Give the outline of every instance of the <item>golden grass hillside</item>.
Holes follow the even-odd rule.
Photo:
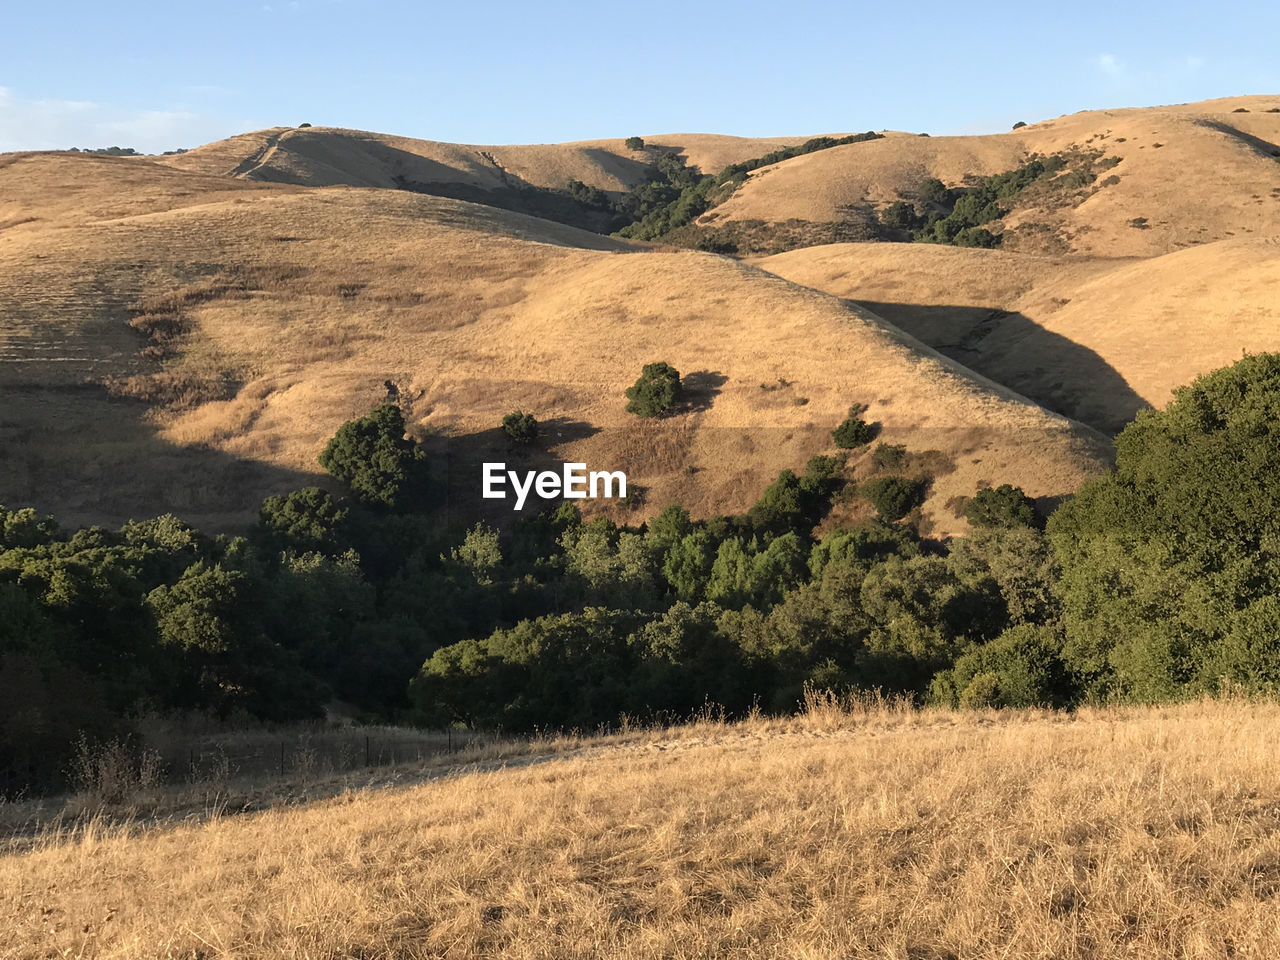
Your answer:
[[[326,801],[155,829],[89,825],[0,856],[0,955],[9,958],[464,958],[881,957],[899,960],[994,960],[998,958],[1228,958],[1273,956],[1280,934],[1280,789],[1274,733],[1280,709],[1270,704],[1207,702],[1172,707],[1083,710],[1073,715],[1017,711],[956,713],[823,705],[799,718],[635,733],[559,755],[525,757],[504,769],[460,767],[404,789],[348,791]]]
[[[511,185],[562,188],[574,179],[605,191],[623,192],[642,180],[653,157],[650,153],[626,149],[624,138],[556,144],[485,146],[444,143],[341,128],[312,127],[303,129],[278,127],[217,141],[180,155],[160,158],[160,162],[179,169],[213,175],[316,186],[394,187],[398,176],[408,181],[461,183],[489,189]],[[644,138],[647,146],[676,151],[705,173],[715,173],[730,164],[764,155],[780,148],[802,142],[805,138],[745,138],[707,134],[673,134]]]
[[[318,479],[317,455],[338,426],[386,398],[390,382],[415,432],[452,472],[455,493],[467,500],[478,493],[480,460],[506,458],[497,427],[504,413],[520,407],[545,421],[548,456],[629,472],[634,493],[626,508],[634,520],[679,501],[700,515],[746,509],[782,467],[800,468],[815,453],[832,451],[830,432],[856,403],[883,426],[883,440],[938,453],[939,470],[925,513],[940,534],[964,527],[949,504],[984,482],[1021,484],[1035,497],[1060,497],[1104,466],[1109,452],[1100,436],[968,371],[866,312],[747,265],[709,254],[648,248],[487,207],[396,191],[258,186],[210,196],[151,161],[31,156],[0,168],[2,182],[38,192],[70,179],[85,194],[55,217],[15,226],[0,235],[0,301],[5,304],[0,387],[15,401],[5,405],[6,472],[0,502],[30,503],[70,520],[116,521],[171,510],[196,522],[223,527],[251,515],[262,496]],[[624,393],[644,363],[669,360],[688,378],[692,405],[679,415],[651,424],[624,413]],[[152,167],[166,186],[107,203]]]
[[[1013,238],[1009,248],[1109,257],[1152,257],[1195,245],[1236,237],[1270,237],[1280,234],[1280,111],[1280,96],[1258,96],[1176,106],[1086,112],[1036,123],[1005,134],[955,137],[921,137],[901,134],[809,154],[756,170],[731,199],[705,216],[702,223],[716,227],[743,221],[832,223],[846,220],[854,210],[879,209],[902,197],[913,197],[922,178],[937,177],[949,186],[1016,168],[1031,155],[1067,152],[1119,158],[1089,189],[1047,192],[1019,204],[1005,222]]]
[[[1059,412],[1111,433],[1119,429],[1143,406],[1164,407],[1176,387],[1239,359],[1243,352],[1261,352],[1280,348],[1280,238],[1237,238],[1210,243],[1151,259],[1122,261],[1079,257],[1051,257],[921,244],[845,244],[806,248],[755,261],[759,266],[795,282],[857,302],[959,362]]]

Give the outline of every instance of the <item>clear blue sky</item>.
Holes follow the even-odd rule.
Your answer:
[[[121,145],[151,151],[194,145],[252,129],[309,122],[477,144],[536,142],[691,131],[767,136],[891,128],[935,133],[987,132],[1076,110],[1180,102],[1228,95],[1280,92],[1280,2],[1021,2],[1015,3],[853,2],[619,3],[351,0],[30,3],[8,0],[0,24],[0,150]]]

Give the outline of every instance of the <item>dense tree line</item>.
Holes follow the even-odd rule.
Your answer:
[[[939,180],[932,178],[922,181],[918,190],[919,205],[897,200],[881,212],[883,226],[907,232],[914,241],[974,247],[997,247],[1001,236],[986,229],[986,225],[1005,216],[1011,208],[1011,201],[1034,182],[1056,175],[1066,166],[1066,159],[1058,154],[1047,157],[1034,157],[1018,168],[981,179],[971,187],[949,189]]]
[[[345,495],[310,487],[264,501],[254,527],[241,537],[208,537],[171,516],[105,529],[64,530],[29,509],[0,510],[0,772],[6,789],[54,782],[79,731],[122,732],[139,708],[283,721],[316,716],[331,699],[353,704],[368,717],[500,727],[509,731],[686,715],[711,701],[730,711],[792,709],[805,685],[879,687],[954,706],[1070,705],[1087,700],[1162,700],[1234,685],[1270,691],[1280,671],[1280,355],[1250,356],[1179,391],[1165,412],[1144,412],[1117,439],[1117,465],[1042,522],[1023,492],[1008,485],[980,490],[962,507],[974,531],[944,544],[919,535],[919,505],[930,481],[908,449],[892,446],[813,457],[801,472],[783,471],[744,514],[697,520],[675,505],[635,529],[584,517],[568,503],[530,516],[500,532],[480,522],[452,537],[441,529],[431,468],[391,404],[341,427],[323,454]],[[869,518],[846,529],[826,523],[833,502],[862,497]],[[848,456],[859,456],[861,481],[852,480]]]

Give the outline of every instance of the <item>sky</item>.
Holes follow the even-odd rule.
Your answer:
[[[151,152],[194,146],[245,131],[304,122],[470,144],[532,143],[687,132],[790,136],[887,129],[944,134],[993,132],[1078,110],[1151,105],[1280,91],[1280,2],[1082,1],[1066,3],[790,2],[676,3],[539,2],[352,0],[21,3],[5,0],[0,27],[0,150],[120,146]]]

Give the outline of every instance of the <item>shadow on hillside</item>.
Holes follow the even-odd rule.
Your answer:
[[[1216,130],[1248,146],[1261,156],[1271,160],[1280,156],[1280,145],[1248,133],[1228,123],[1206,119],[1198,120],[1199,125]]]
[[[548,471],[561,475],[565,457],[555,452],[558,446],[595,436],[601,429],[586,422],[560,417],[539,422],[539,437],[528,445],[515,442],[499,427],[473,433],[428,439],[424,444],[437,475],[445,478],[447,525],[451,531],[462,531],[481,519],[500,526],[518,517],[531,515],[549,504],[554,505],[560,501],[558,496],[544,500],[532,488],[521,511],[514,512],[515,494],[508,478],[495,488],[504,494],[504,498],[487,499],[482,496],[486,463],[500,464],[499,472],[513,471],[520,475]],[[587,470],[602,468],[597,464],[589,464]]]
[[[718,372],[702,370],[689,373],[681,378],[685,400],[685,409],[692,412],[710,409],[721,388],[728,381],[728,377]]]
[[[985,307],[878,302],[859,300],[855,302],[952,359],[1051,410],[1087,424],[1110,436],[1116,434],[1149,404],[1131,388],[1119,372],[1094,351],[1045,329],[1021,313],[1010,313]]]
[[[145,519],[170,512],[209,533],[244,531],[256,518],[263,498],[306,486],[331,486],[326,476],[282,468],[201,446],[179,446],[162,438],[145,416],[153,408],[141,401],[111,398],[97,385],[34,386],[0,385],[0,503],[11,508],[30,506],[69,527],[96,524],[116,529],[131,519]]]

